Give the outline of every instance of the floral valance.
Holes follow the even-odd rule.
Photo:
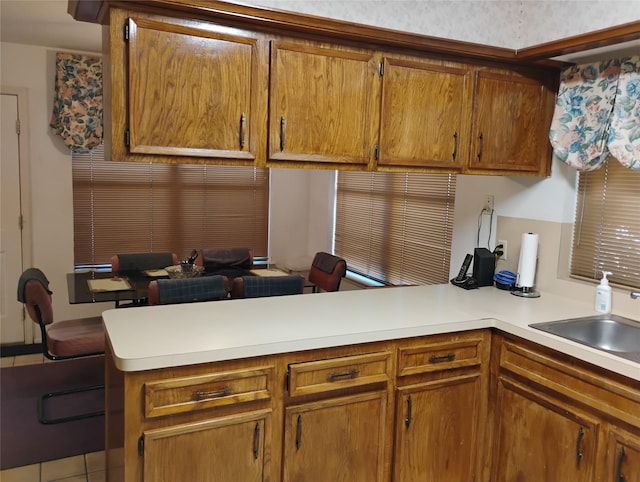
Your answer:
[[[53,112],[50,124],[54,131],[61,136],[67,146],[73,150],[89,150],[101,144],[103,132],[103,113],[102,60],[98,57],[64,53],[58,53],[56,63],[55,95],[53,105]]]
[[[556,106],[549,136],[555,155],[562,161],[581,171],[589,171],[599,168],[611,155],[629,169],[640,170],[640,56],[567,67],[561,74],[559,91],[556,100]]]

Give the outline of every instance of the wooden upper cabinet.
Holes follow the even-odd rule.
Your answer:
[[[504,173],[549,175],[552,155],[548,134],[553,113],[554,95],[541,80],[511,73],[499,73],[479,70],[475,73],[472,148],[468,166],[469,171],[483,173]]]
[[[267,80],[266,72],[262,78],[258,58],[258,37],[202,22],[171,21],[142,14],[129,15],[112,9],[112,14],[122,18],[115,24],[129,29],[125,38],[119,41],[110,36],[114,70],[112,74],[112,157],[117,160],[163,160],[161,156],[179,156],[180,162],[190,162],[189,158],[217,158],[253,163],[265,145],[264,139],[260,142],[261,103],[266,106],[266,96],[260,97],[260,88]]]
[[[470,123],[471,72],[468,68],[456,67],[385,57],[383,67],[378,166],[425,167],[459,169],[468,155]]]
[[[372,158],[374,147],[375,106],[378,72],[378,65],[373,52],[310,42],[272,41],[270,74],[269,161],[272,165],[278,165],[281,161],[293,166],[310,162],[341,165],[348,164],[366,167]]]
[[[164,15],[144,11],[138,1],[129,11],[119,2],[109,8],[103,49],[105,54],[104,111],[106,158],[121,161],[185,162],[276,167],[297,167],[354,170],[436,171],[499,175],[516,174],[544,176],[550,174],[551,148],[548,138],[558,79],[557,71],[546,67],[512,67],[423,56],[412,50],[385,51],[383,47],[358,48],[335,37],[275,35],[248,22],[229,23],[228,18],[188,19],[182,11]]]

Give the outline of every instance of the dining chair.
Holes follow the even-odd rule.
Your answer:
[[[175,253],[165,252],[152,253],[126,253],[114,255],[111,259],[112,273],[116,274],[127,273],[141,273],[146,270],[162,269],[171,266],[177,265],[179,261],[178,257]],[[130,302],[122,304],[118,299],[116,302],[116,308],[123,308],[148,305],[147,299],[135,299]]]
[[[115,274],[128,271],[141,271],[155,269],[161,269],[168,266],[177,265],[179,262],[177,254],[168,252],[159,252],[157,253],[126,253],[114,255],[111,259],[112,272]]]
[[[249,271],[253,268],[254,257],[252,248],[242,247],[233,247],[229,248],[206,248],[198,249],[195,264],[204,267],[206,273],[223,275],[228,277],[231,284],[235,277],[247,275]]]
[[[283,276],[271,276],[267,277],[255,276],[246,276],[236,277],[233,281],[231,289],[231,297],[232,299],[290,295],[303,293],[304,281],[304,277],[297,275],[285,275]]]
[[[338,291],[342,278],[346,275],[347,265],[344,259],[325,252],[317,252],[314,258],[309,272],[308,279],[313,285],[313,292],[316,293],[320,289],[329,292]]]
[[[54,322],[52,303],[52,292],[49,288],[49,281],[43,272],[37,268],[29,268],[22,273],[18,282],[17,299],[24,304],[27,312],[32,320],[39,325],[42,338],[42,353],[49,360],[65,360],[83,357],[103,355],[105,350],[105,333],[103,328],[101,316],[66,320]],[[50,418],[46,417],[46,401],[53,398],[94,390],[104,389],[104,385],[91,385],[43,394],[38,400],[38,413],[39,421],[44,424],[54,424],[103,415],[105,410],[82,413],[66,417]]]
[[[198,302],[219,300],[228,298],[229,288],[229,283],[227,277],[220,275],[191,278],[164,279],[154,280],[149,283],[148,300],[148,305],[157,305]]]

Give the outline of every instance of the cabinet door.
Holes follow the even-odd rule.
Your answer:
[[[552,113],[552,96],[540,80],[527,77],[480,71],[475,75],[472,141],[472,153],[469,163],[470,170],[487,171],[498,170],[545,175],[550,173],[551,151],[548,135]]]
[[[470,92],[471,86],[470,71],[466,69],[391,58],[385,58],[382,81],[382,99],[380,121],[379,166],[440,167],[450,169],[459,168],[468,154],[470,121]]]
[[[498,419],[497,442],[494,446],[494,466],[495,476],[491,480],[508,482],[523,481],[561,481],[584,482],[595,480],[596,447],[599,428],[598,422],[580,413],[565,402],[561,402],[540,392],[509,379],[500,377],[498,388],[498,404],[495,412]]]
[[[372,52],[311,44],[273,41],[271,48],[271,74],[269,132],[269,161],[306,162],[367,165],[373,152],[374,106],[375,98],[374,83],[377,79],[377,65]]]
[[[265,410],[144,431],[144,445],[143,480],[151,482],[174,482],[178,481],[205,482],[214,480],[218,482],[256,482],[269,480],[268,467],[270,448],[264,445],[269,438],[271,414],[269,410]]]
[[[253,161],[258,147],[256,136],[256,121],[253,117],[257,107],[259,87],[257,56],[257,39],[219,32],[191,27],[141,18],[128,18],[128,112],[127,125],[129,132],[129,153],[180,156],[211,157]],[[122,136],[124,132],[113,132],[115,146],[117,137]]]
[[[603,480],[609,482],[640,482],[640,437],[632,435],[622,431],[614,429],[610,435],[609,442],[607,460],[607,472]]]
[[[478,437],[479,407],[481,393],[480,374],[456,377],[399,388],[397,395],[396,439],[394,463],[394,480],[405,482],[416,482],[441,480],[451,482],[466,482],[475,479],[476,455],[479,445]]]
[[[386,443],[385,425],[386,391],[335,398],[288,407],[285,412],[284,459],[283,482],[382,482],[385,478],[384,448]]]

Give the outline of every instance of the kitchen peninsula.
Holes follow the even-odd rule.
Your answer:
[[[539,299],[522,299],[491,287],[468,291],[446,285],[365,290],[151,307],[106,311],[103,316],[109,342],[107,357],[107,480],[111,481],[205,480],[205,474],[215,473],[218,480],[322,481],[348,473],[350,481],[382,481],[411,479],[412,474],[445,474],[447,480],[509,480],[522,469],[533,477],[579,480],[612,480],[615,471],[628,477],[638,473],[640,449],[640,364],[529,328],[532,323],[594,315],[592,304],[543,292]]]

